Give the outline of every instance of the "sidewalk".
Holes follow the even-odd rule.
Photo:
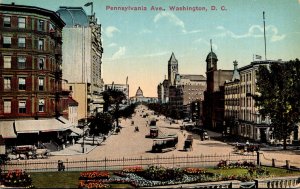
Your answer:
[[[76,143],[76,144],[69,146],[62,150],[58,151],[50,152],[51,156],[67,156],[78,155],[87,154],[97,147],[97,145],[93,145],[95,146],[89,144],[85,144],[84,146],[85,150],[84,148],[84,152],[83,154],[82,144]]]
[[[101,145],[104,141],[103,140],[100,142],[95,141],[93,146],[92,141],[86,141],[84,144],[84,153],[83,151],[82,142],[76,143],[73,145],[71,145],[59,151],[50,152],[51,156],[69,156],[78,155],[87,154],[89,153],[97,147]],[[111,132],[107,135],[107,139],[106,140],[111,136]],[[81,141],[82,141],[82,139],[78,140]]]

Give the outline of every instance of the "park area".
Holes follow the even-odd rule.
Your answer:
[[[216,166],[209,168],[198,168],[192,167],[188,168],[168,168],[160,166],[150,166],[145,169],[139,166],[134,166],[123,168],[122,170],[108,171],[101,171],[97,170],[91,171],[50,172],[38,172],[28,174],[19,170],[12,171],[6,174],[2,174],[2,184],[9,187],[46,188],[126,188],[155,187],[153,188],[164,187],[171,188],[181,186],[185,187],[210,186],[228,188],[236,188],[245,185],[265,184],[269,188],[291,188],[297,184],[300,172],[296,171],[290,171],[283,169],[268,167],[259,167],[250,162],[233,162],[227,165],[224,161],[220,161]],[[285,176],[284,180],[281,179]]]

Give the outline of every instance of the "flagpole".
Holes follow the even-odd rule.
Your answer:
[[[265,60],[267,60],[266,53],[266,40],[265,27],[265,13],[263,10],[263,16],[264,30],[264,38],[265,52]]]

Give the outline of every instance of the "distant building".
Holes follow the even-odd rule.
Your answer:
[[[207,85],[207,89],[204,94],[203,116],[203,120],[204,126],[212,129],[221,131],[225,129],[224,110],[224,84],[226,80],[231,80],[233,75],[233,70],[223,70],[217,69],[217,63],[218,59],[216,55],[211,48],[211,52],[207,55],[206,62],[207,63],[206,70]]]
[[[13,4],[0,4],[0,40],[0,116],[0,133],[8,145],[15,145],[19,143],[31,144],[39,140],[45,140],[62,136],[64,131],[71,125],[60,116],[63,110],[62,101],[64,100],[62,94],[62,30],[65,24],[64,22],[55,12],[38,7],[30,6],[17,5]]]
[[[192,104],[196,102],[201,102],[204,98],[204,92],[206,88],[206,79],[204,76],[200,75],[183,74],[179,74],[178,65],[178,61],[175,57],[175,53],[172,53],[170,58],[168,62],[168,78],[158,85],[157,90],[158,95],[158,99],[160,103],[168,103],[170,106],[173,113],[180,114],[177,116],[181,116],[192,118],[191,111],[192,113]],[[200,114],[195,117],[200,118]],[[199,112],[203,112],[200,109]]]
[[[103,90],[103,81],[101,77],[101,71],[103,49],[101,39],[101,26],[98,22],[94,14],[88,16],[85,12],[82,7],[60,7],[57,13],[64,21],[66,25],[62,31],[63,39],[62,51],[63,55],[63,79],[65,79],[69,82],[63,84],[64,89],[72,91],[72,96],[78,103],[78,119],[84,119],[92,115],[96,112],[103,111],[103,104],[104,102],[101,93]]]
[[[129,100],[129,85],[127,84],[105,84],[105,90],[112,89],[120,91],[124,93],[126,97],[126,102],[130,101]]]
[[[169,101],[169,82],[166,78],[162,83],[159,84],[157,88],[158,98],[158,102],[161,103],[168,103]]]
[[[172,109],[176,109],[185,117],[187,117],[192,118],[191,111],[192,106],[191,105],[195,102],[200,102],[204,100],[204,92],[206,89],[206,78],[202,75],[187,75],[189,74],[183,75],[177,74],[176,76],[175,85],[170,87],[169,90],[170,90],[169,103],[172,108]],[[200,116],[202,115],[198,115],[198,117]]]
[[[137,91],[135,96],[130,98],[130,104],[139,103],[156,103],[158,102],[158,98],[156,97],[144,97],[142,89],[139,87],[137,90]]]

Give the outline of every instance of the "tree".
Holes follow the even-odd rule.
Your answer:
[[[257,73],[257,92],[260,94],[255,96],[256,106],[259,107],[259,111],[262,116],[269,116],[271,120],[271,124],[274,128],[274,134],[275,138],[281,140],[283,139],[284,143],[283,147],[286,149],[287,139],[291,134],[295,127],[295,124],[300,121],[300,63],[298,59],[294,61],[290,61],[286,63],[274,63],[270,64],[269,68],[266,66],[260,66]]]
[[[109,88],[109,89],[103,92],[102,93],[104,101],[104,111],[110,111],[114,117],[116,121],[116,125],[118,128],[119,124],[119,120],[118,122],[119,116],[120,103],[121,105],[123,101],[126,100],[126,96],[123,92],[118,90],[112,89]]]
[[[106,113],[97,113],[95,117],[91,117],[89,120],[90,124],[89,125],[90,131],[89,129],[89,134],[92,135],[93,135],[93,145],[94,143],[94,138],[95,136],[99,136],[100,132],[102,134],[108,134],[108,132],[112,129],[112,125],[113,121],[112,117],[109,113],[105,112]]]

